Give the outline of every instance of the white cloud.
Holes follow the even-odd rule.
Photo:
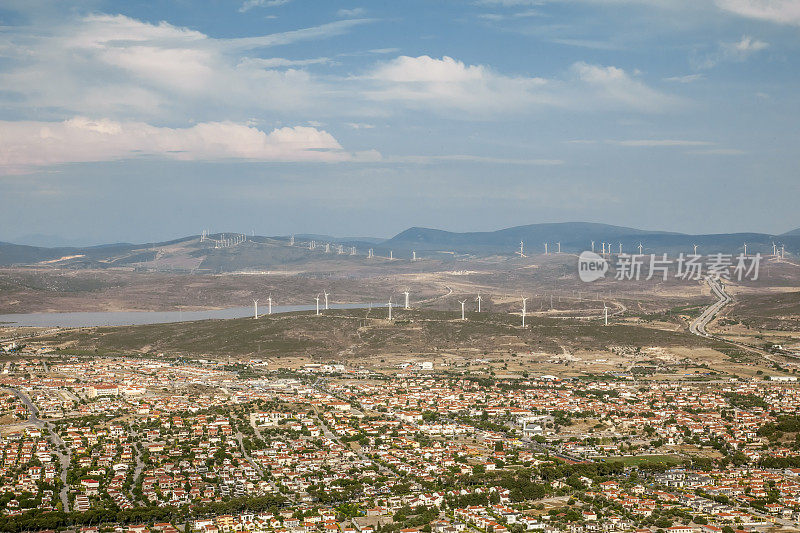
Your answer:
[[[678,98],[662,93],[648,86],[624,70],[618,67],[593,65],[582,62],[573,64],[572,71],[589,89],[587,97],[602,105],[613,107],[620,107],[643,112],[658,112],[682,104]]]
[[[339,9],[337,12],[337,16],[340,17],[345,18],[360,17],[366,14],[366,10],[363,8],[357,7],[359,8],[347,9]]]
[[[413,107],[433,107],[438,110],[462,110],[481,115],[509,112],[523,112],[546,106],[577,108],[624,108],[648,112],[657,111],[676,105],[680,101],[650,88],[622,69],[579,63],[573,65],[567,79],[551,79],[522,76],[513,77],[498,73],[483,65],[469,65],[447,56],[440,59],[424,56],[414,57],[402,56],[379,65],[365,77],[375,82],[377,87],[365,92],[371,99],[383,101],[399,101]]]
[[[700,80],[704,78],[703,74],[696,73],[696,74],[685,75],[681,76],[676,76],[664,78],[665,82],[666,81],[681,83],[691,83]]]
[[[289,3],[293,0],[246,0],[239,9],[239,12],[246,12],[253,8],[258,7],[276,7],[284,5]]]
[[[232,158],[259,161],[288,161],[341,162],[380,158],[376,152],[355,154],[346,152],[330,133],[312,127],[302,126],[278,128],[268,133],[247,125],[228,122],[201,123],[187,128],[174,128],[158,127],[139,122],[119,122],[107,119],[93,120],[81,117],[61,122],[14,121],[0,121],[0,170],[6,174],[24,172],[29,168],[67,163],[117,160],[143,156],[157,156],[180,160],[215,160]]]
[[[715,4],[722,9],[740,16],[782,24],[795,25],[800,26],[800,3],[796,0],[715,0]]]
[[[71,19],[45,33],[19,31],[6,36],[6,46],[0,46],[0,58],[5,64],[0,80],[0,92],[19,95],[12,105],[19,109],[48,109],[58,118],[78,114],[153,121],[179,120],[189,115],[199,120],[243,119],[256,110],[287,112],[302,110],[323,111],[331,107],[318,95],[333,93],[322,88],[323,82],[311,76],[303,67],[327,61],[323,58],[299,60],[252,58],[248,57],[250,50],[340,35],[366,20],[344,20],[309,28],[261,36],[235,39],[214,39],[200,32],[164,23],[150,24],[120,15],[92,15],[75,20]]]
[[[539,90],[548,83],[542,78],[514,78],[494,73],[487,67],[480,65],[467,65],[448,56],[438,59],[427,56],[412,57],[402,56],[381,64],[366,77],[378,84],[374,90],[367,90],[367,95],[377,101],[401,101],[412,106],[433,106],[442,110],[465,109],[481,114],[524,109],[534,102],[545,104],[550,98]]]
[[[744,34],[739,41],[733,42],[720,42],[716,52],[694,57],[692,59],[695,68],[705,69],[712,68],[724,61],[730,61],[739,62],[744,61],[753,55],[769,47],[769,43],[760,40]]]
[[[743,36],[740,41],[732,43],[723,43],[723,47],[732,55],[742,59],[747,57],[754,53],[765,49],[769,47],[768,43],[753,38],[749,36]]]
[[[274,58],[245,58],[240,61],[239,66],[261,68],[267,69],[276,68],[293,67],[325,64],[330,62],[330,58],[322,57],[320,58],[298,59]]]

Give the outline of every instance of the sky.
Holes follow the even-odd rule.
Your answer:
[[[0,240],[24,243],[149,242],[208,231],[283,235],[294,233],[389,237],[413,225],[470,232],[543,222],[587,221],[691,233],[758,232],[778,234],[800,226],[797,203],[800,198],[800,0],[526,0],[424,1],[244,0],[80,1],[4,0],[0,12]]]

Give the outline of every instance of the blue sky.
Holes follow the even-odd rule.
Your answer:
[[[79,242],[148,241],[210,230],[389,236],[415,224],[454,230],[484,230],[529,223],[583,220],[695,233],[746,231],[778,233],[797,227],[799,120],[800,0],[520,0],[349,2],[288,0],[57,2],[11,0],[0,11],[0,240],[20,241],[39,233]]]

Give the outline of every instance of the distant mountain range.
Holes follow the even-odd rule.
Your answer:
[[[574,253],[590,249],[594,240],[595,251],[600,251],[605,244],[614,253],[619,253],[621,243],[623,252],[633,253],[641,242],[643,253],[689,253],[697,244],[699,254],[722,253],[739,254],[746,242],[750,253],[772,253],[774,245],[785,246],[786,252],[796,256],[800,250],[800,228],[780,235],[745,233],[693,235],[673,232],[647,230],[586,222],[570,222],[525,225],[487,232],[454,232],[418,227],[408,229],[389,239],[362,237],[337,238],[325,235],[295,235],[296,244],[292,249],[287,246],[288,236],[251,237],[243,244],[231,247],[215,245],[222,236],[217,234],[202,242],[197,235],[158,243],[138,244],[119,243],[85,247],[51,247],[31,246],[0,242],[0,265],[54,265],[72,268],[97,268],[127,266],[132,268],[225,271],[252,268],[265,268],[289,264],[298,265],[314,259],[349,260],[349,254],[336,254],[335,245],[342,245],[347,253],[354,246],[359,255],[365,255],[370,248],[377,255],[388,256],[390,252],[398,259],[408,259],[414,251],[420,256],[452,257],[456,255],[513,255],[523,242],[526,255],[543,253],[545,242],[550,252],[560,251]],[[330,254],[319,255],[326,243],[331,243]],[[308,245],[311,240],[323,246],[310,250]]]
[[[411,228],[380,244],[381,249],[428,251],[443,251],[484,254],[499,253],[511,253],[517,250],[523,241],[526,253],[544,253],[544,243],[548,243],[548,251],[556,251],[559,242],[563,252],[577,252],[590,249],[593,240],[597,251],[601,250],[605,242],[615,254],[621,242],[623,252],[633,253],[640,242],[643,246],[643,253],[684,252],[692,251],[694,243],[698,245],[698,253],[734,253],[743,249],[744,243],[748,243],[748,252],[772,253],[772,243],[782,244],[792,251],[800,248],[800,230],[776,236],[757,233],[741,233],[692,235],[673,232],[644,230],[603,224],[579,222],[524,225],[490,232],[458,233],[426,228]]]

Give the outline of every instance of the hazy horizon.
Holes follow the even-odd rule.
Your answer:
[[[183,234],[176,234],[165,237],[139,241],[121,240],[122,239],[92,242],[87,242],[77,239],[71,240],[50,234],[33,234],[23,235],[13,240],[0,238],[0,242],[41,247],[82,247],[121,243],[140,244],[163,242],[189,237],[193,235],[200,235],[200,232],[190,232]],[[266,234],[255,231],[255,235],[261,237],[287,237],[292,234],[299,237],[308,236],[315,236],[328,237],[338,240],[360,240],[379,239],[388,240],[408,229],[423,226],[415,225],[410,226],[390,235],[340,235],[318,232],[298,232]],[[716,233],[695,233],[679,232],[668,229],[625,226],[614,224],[607,225],[623,227],[653,232],[667,232],[691,235],[711,235]],[[515,226],[503,226],[505,227],[463,230],[427,227],[427,229],[441,230],[456,233],[481,232],[491,232]],[[224,233],[231,234],[242,233],[251,234],[241,229],[221,228],[206,230],[212,233]],[[776,233],[752,231],[726,232],[719,233],[753,233],[778,236],[799,228],[793,228],[788,230]],[[550,223],[565,223],[588,222],[586,221],[565,221],[561,222],[547,222]],[[540,224],[535,223],[518,225],[523,226]],[[608,224],[603,222],[590,222],[599,224]]]

